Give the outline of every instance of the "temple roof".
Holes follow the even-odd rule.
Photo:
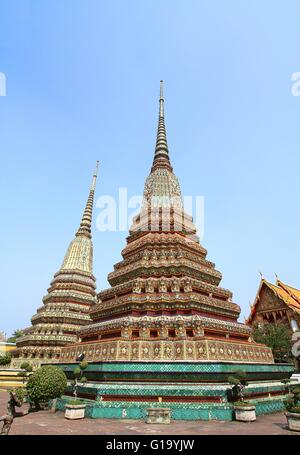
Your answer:
[[[286,292],[297,302],[300,307],[300,290],[293,287],[284,283],[279,280],[277,280],[277,284]]]
[[[299,314],[300,314],[300,290],[290,286],[277,279],[276,285],[273,284],[262,278],[260,284],[254,303],[251,307],[251,312],[247,320],[247,323],[251,323],[258,309],[260,300],[260,295],[262,290],[264,286],[268,287],[280,300],[292,310]]]

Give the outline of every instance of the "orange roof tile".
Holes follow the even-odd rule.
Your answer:
[[[300,313],[300,303],[291,296],[285,289],[278,286],[267,283],[268,287],[272,289],[274,293],[276,293],[279,298],[288,306],[295,311]]]
[[[293,287],[284,283],[279,280],[277,280],[279,286],[281,287],[290,295],[300,304],[300,290]]]

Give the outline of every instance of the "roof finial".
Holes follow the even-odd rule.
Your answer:
[[[77,230],[76,236],[80,235],[84,235],[90,238],[91,238],[91,234],[92,214],[93,210],[94,194],[96,186],[96,183],[98,172],[99,161],[97,161],[95,170],[93,174],[93,178],[88,199],[86,205],[78,231]]]
[[[259,272],[261,279],[263,279],[263,275],[261,271],[259,271]]]
[[[274,272],[276,280],[277,285],[278,284],[279,278],[276,272]]]

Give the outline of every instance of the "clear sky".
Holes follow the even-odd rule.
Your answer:
[[[157,124],[159,80],[165,80],[166,122],[171,159],[184,195],[203,195],[205,199],[205,231],[202,243],[208,250],[208,257],[223,274],[222,285],[234,292],[234,301],[242,306],[242,318],[249,313],[249,301],[254,299],[259,282],[259,270],[271,281],[275,271],[283,281],[300,288],[299,265],[299,165],[300,97],[291,96],[291,74],[300,70],[300,1],[262,0],[114,0],[110,1],[96,0],[2,0],[0,10],[0,71],[6,75],[6,97],[0,97],[0,177],[1,203],[0,244],[1,250],[0,273],[0,329],[10,335],[13,330],[26,327],[42,301],[53,275],[59,268],[68,245],[78,227],[87,196],[95,161],[99,159],[101,163],[96,195],[117,195],[119,187],[127,187],[129,196],[141,193],[152,162]],[[99,232],[94,224],[94,270],[99,290],[108,286],[106,278],[125,245],[126,232]],[[95,208],[95,218],[101,209]]]

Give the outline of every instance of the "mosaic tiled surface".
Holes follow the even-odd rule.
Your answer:
[[[79,393],[84,393],[94,395],[97,397],[108,395],[129,396],[171,396],[176,397],[193,396],[197,397],[206,396],[211,396],[224,397],[226,400],[226,393],[229,387],[228,384],[213,384],[199,385],[187,384],[185,385],[177,383],[167,385],[163,384],[147,384],[143,383],[138,384],[126,383],[103,383],[99,384],[87,384],[83,387],[79,387]],[[282,383],[273,381],[275,382],[263,383],[254,383],[246,387],[245,391],[245,395],[255,394],[268,392],[269,393],[280,392],[285,389]]]
[[[252,343],[246,343],[203,339],[201,340],[188,340],[184,339],[175,341],[167,340],[137,340],[135,341],[125,340],[103,341],[96,343],[90,343],[62,348],[60,360],[64,362],[74,362],[77,356],[82,353],[85,355],[85,359],[90,362],[111,361],[117,360],[122,361],[132,361],[137,360],[144,361],[148,360],[167,361],[177,361],[184,360],[199,361],[212,360],[219,361],[230,361],[256,363],[273,363],[273,358],[271,349],[263,345],[259,345]]]
[[[151,381],[164,382],[221,382],[227,381],[228,376],[238,370],[244,370],[248,375],[248,380],[280,380],[290,377],[294,370],[294,366],[287,364],[251,364],[223,362],[163,362],[101,362],[97,363],[90,363],[88,367],[85,371],[85,375],[89,381],[97,382],[98,381],[107,382],[111,381],[118,382],[126,381],[143,382]],[[72,379],[72,374],[75,364],[58,364],[64,370],[68,378]]]
[[[93,398],[93,400],[85,400],[87,404],[87,416],[94,418],[110,418],[145,419],[147,408],[154,406],[166,406],[172,409],[172,419],[195,420],[233,420],[232,404],[227,401],[227,392],[230,387],[227,381],[228,376],[238,370],[244,370],[248,375],[250,382],[245,392],[246,396],[265,394],[263,399],[250,399],[253,403],[257,404],[257,413],[262,414],[277,411],[283,409],[283,400],[286,387],[280,382],[283,378],[290,377],[294,370],[294,366],[287,364],[281,364],[222,362],[99,362],[90,364],[84,372],[90,382],[79,388],[79,396]],[[58,364],[66,373],[68,377],[72,378],[72,372],[76,364],[67,364]],[[59,409],[63,409],[64,399],[58,402]],[[208,398],[215,401],[207,402]],[[130,398],[134,396],[135,402]],[[158,402],[160,396],[162,403]],[[276,396],[271,394],[282,394]],[[180,400],[176,401],[179,396]]]
[[[224,362],[154,362],[97,362],[93,363],[90,363],[86,371],[96,371],[100,372],[104,371],[113,372],[143,372],[147,371],[158,372],[200,372],[211,373],[213,372],[220,373],[224,372],[229,373],[242,369],[247,372],[283,372],[292,374],[294,371],[294,366],[291,364],[267,364],[263,363],[259,364]],[[59,366],[67,371],[72,371],[76,364],[61,363],[56,365]]]

